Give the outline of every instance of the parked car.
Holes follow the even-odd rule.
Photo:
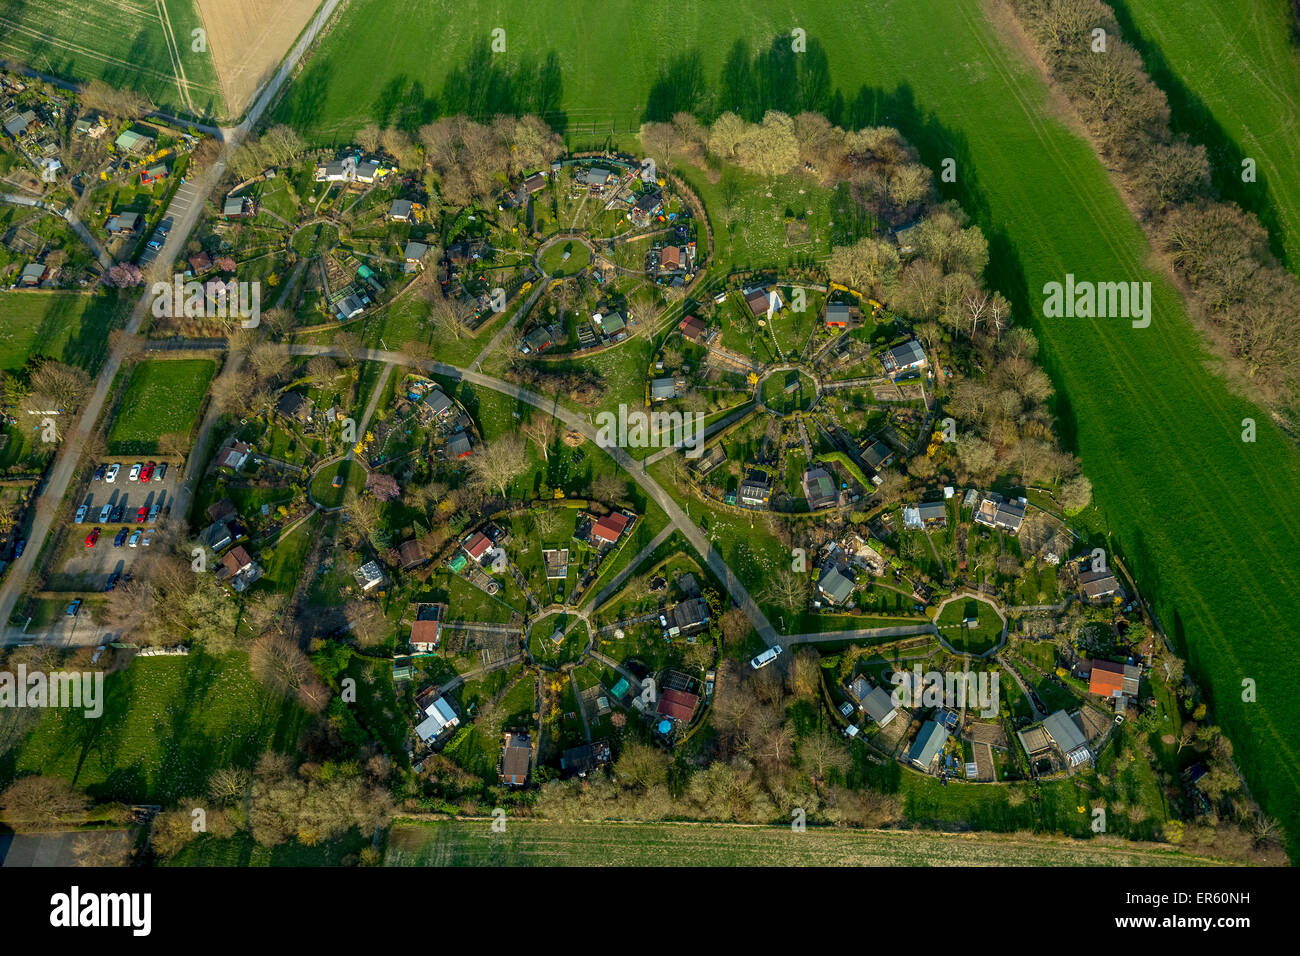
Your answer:
[[[135,463],[131,468],[128,477],[128,481],[137,481],[143,467],[142,463]]]
[[[74,521],[78,524],[84,523],[88,510],[88,506],[85,504],[79,507],[76,513]]]
[[[138,545],[143,533],[141,530],[137,530],[129,537],[129,547],[134,548],[138,547]]]
[[[76,617],[82,604],[82,598],[76,598],[68,606],[66,612],[66,616]]]
[[[751,667],[756,670],[766,666],[775,660],[782,652],[782,647],[779,645],[774,645],[755,657],[751,661]]]
[[[113,509],[111,517],[111,521],[115,523],[123,521],[125,506],[124,502],[120,502]]]
[[[161,509],[161,502],[156,502],[150,510],[148,519],[151,523],[157,520]]]
[[[115,482],[115,480],[120,470],[120,464],[114,463],[109,467],[104,480],[109,483]]]
[[[15,546],[14,557],[17,558],[23,554],[26,544],[26,539],[19,539]]]
[[[107,466],[102,464],[96,468],[93,476],[93,480],[98,481],[103,480],[107,471]]]
[[[121,577],[121,572],[113,572],[109,577],[104,590],[106,592],[110,592],[114,590],[118,583]]]
[[[117,534],[113,542],[113,547],[118,548],[122,547],[128,536],[128,528],[121,528]]]
[[[99,519],[100,523],[106,523],[110,520],[112,512],[112,504],[105,504],[100,512]]]
[[[154,532],[154,529],[148,529],[143,536],[140,543],[141,547],[146,547],[150,546]]]
[[[90,532],[85,541],[85,548],[93,548],[99,538],[101,533],[99,528],[95,528]]]
[[[156,466],[155,462],[148,462],[145,466],[140,475],[140,481],[147,482],[151,479],[154,473]]]
[[[161,250],[162,244],[160,240],[156,238],[154,238],[149,241],[147,245],[149,249],[156,250]]]
[[[154,478],[158,481],[162,481],[165,477],[168,466],[166,462],[158,464],[157,472]]]
[[[136,523],[144,523],[147,517],[149,508],[146,506],[141,506],[137,513]]]

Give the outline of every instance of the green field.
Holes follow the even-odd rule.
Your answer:
[[[39,355],[84,368],[93,374],[98,370],[107,353],[106,342],[109,332],[122,325],[131,303],[111,292],[92,295],[68,292],[25,292],[20,294],[0,295],[0,370],[9,371],[20,369],[30,357]]]
[[[265,749],[292,750],[307,716],[295,706],[265,692],[250,674],[246,655],[237,654],[216,658],[197,653],[187,656],[140,659],[105,679],[103,715],[94,720],[79,711],[47,709],[25,743],[0,759],[0,781],[31,772],[64,776],[99,800],[134,802],[172,802],[182,797],[202,795],[212,770],[231,765],[250,767]]]
[[[116,0],[112,3],[85,4],[69,0],[0,0],[0,57],[26,64],[37,71],[84,83],[98,78],[115,87],[135,89],[145,94],[161,109],[209,118],[222,116],[224,106],[215,69],[208,52],[194,52],[192,30],[203,26],[193,0],[163,0],[161,7],[156,0]]]
[[[216,369],[215,362],[206,359],[166,360],[153,359],[140,362],[134,369],[109,433],[109,451],[115,454],[152,454],[157,452],[159,435],[174,433],[188,436],[194,427],[209,383]]]
[[[504,833],[492,833],[489,820],[397,824],[390,830],[385,861],[388,866],[956,866],[988,865],[1155,866],[1204,865],[1207,861],[1154,845],[1097,839],[1086,841],[982,834],[979,841],[955,834],[812,828],[797,834],[789,828],[716,824],[637,823],[567,823],[509,819]]]
[[[1143,0],[1113,3],[1126,40],[1141,50],[1148,72],[1169,97],[1174,127],[1208,148],[1213,180],[1220,193],[1258,215],[1273,236],[1275,249],[1294,271],[1300,270],[1300,179],[1294,168],[1300,152],[1300,129],[1294,120],[1300,107],[1300,57],[1290,35],[1296,24],[1285,0]],[[1242,181],[1242,159],[1254,159],[1257,177],[1253,184]],[[1207,69],[1206,50],[1214,50],[1213,67]]]

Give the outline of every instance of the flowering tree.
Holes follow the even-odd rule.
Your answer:
[[[119,288],[137,287],[143,284],[144,279],[141,270],[135,265],[128,263],[120,263],[114,265],[104,274],[103,281],[107,285]]]
[[[367,475],[366,487],[374,497],[382,501],[388,501],[400,497],[401,491],[396,479],[387,474],[373,472]]]

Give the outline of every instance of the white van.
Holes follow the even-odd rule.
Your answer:
[[[751,660],[751,667],[756,670],[766,666],[776,659],[782,652],[782,647],[779,645],[774,645]]]

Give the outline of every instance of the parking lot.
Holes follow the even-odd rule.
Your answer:
[[[113,572],[123,573],[145,549],[140,546],[144,538],[170,510],[181,471],[177,465],[168,462],[164,478],[160,481],[155,474],[149,482],[128,480],[134,461],[123,461],[114,482],[93,479],[80,503],[88,508],[83,522],[72,526],[69,532],[68,557],[60,571],[63,576],[80,579],[87,588],[97,584],[101,589]],[[85,541],[95,528],[100,528],[100,535],[93,547],[85,548]],[[135,548],[129,546],[130,537],[138,530],[142,532]],[[127,537],[118,547],[113,544],[124,528]],[[146,508],[142,521],[139,511]],[[109,515],[103,518],[106,507]]]

